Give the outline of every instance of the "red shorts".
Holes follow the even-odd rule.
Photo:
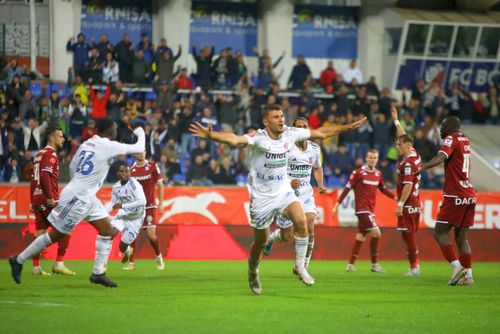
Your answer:
[[[143,224],[142,228],[145,228],[158,225],[157,224],[156,209],[157,208],[147,208],[146,211],[146,215]]]
[[[415,208],[416,207],[403,207],[403,212],[402,216],[398,216],[397,227],[397,231],[408,232],[414,232],[418,231],[420,219],[420,211],[421,211],[419,207]]]
[[[455,227],[472,227],[474,223],[475,210],[477,198],[473,197],[468,198],[450,197],[445,197],[441,205],[436,221],[436,223],[440,223],[449,224]]]
[[[52,226],[48,220],[47,218],[52,210],[52,209],[42,205],[34,207],[36,230],[45,230]]]
[[[375,220],[375,215],[371,213],[358,213],[360,214],[356,214],[356,215],[358,219],[358,232],[362,234],[366,233],[370,230],[378,227]]]

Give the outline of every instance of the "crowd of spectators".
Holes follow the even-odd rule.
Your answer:
[[[34,76],[14,59],[9,61],[2,72],[0,90],[0,180],[4,182],[28,182],[34,156],[43,145],[45,128],[52,123],[60,124],[67,139],[60,153],[60,182],[69,181],[69,163],[79,144],[95,134],[95,121],[110,116],[118,125],[118,140],[127,143],[135,142],[132,128],[143,125],[147,136],[147,156],[158,163],[167,184],[209,185],[214,184],[245,184],[248,171],[248,156],[246,150],[194,138],[188,132],[189,124],[196,120],[217,130],[232,131],[239,134],[262,127],[261,106],[277,102],[283,107],[288,126],[299,116],[308,118],[311,128],[351,122],[365,115],[370,121],[358,129],[317,143],[321,146],[326,186],[343,187],[352,169],[361,166],[368,148],[380,150],[380,167],[388,185],[394,186],[397,154],[393,146],[395,130],[390,115],[391,106],[398,106],[402,124],[408,133],[414,135],[416,148],[426,162],[435,154],[440,144],[438,125],[443,116],[450,114],[459,116],[464,123],[497,123],[500,115],[500,98],[497,87],[491,87],[488,93],[478,95],[477,101],[457,83],[444,88],[435,82],[428,84],[421,80],[403,91],[403,99],[396,101],[388,88],[380,89],[374,76],[366,80],[354,59],[344,71],[338,71],[331,60],[318,78],[313,78],[305,57],[298,57],[286,87],[280,87],[274,71],[286,54],[272,60],[268,50],[254,51],[259,60],[255,75],[250,75],[241,52],[226,48],[214,57],[214,46],[192,47],[192,55],[197,64],[195,73],[188,73],[186,68],[176,68],[175,63],[183,51],[180,45],[175,53],[163,38],[155,49],[145,33],[135,46],[126,34],[119,43],[113,45],[104,33],[98,43],[87,43],[83,34],[79,34],[76,41],[67,41],[67,51],[73,53],[73,66],[68,71],[68,82],[55,84],[47,80],[30,81]],[[423,188],[441,187],[442,171],[438,169],[423,175]],[[124,161],[131,164],[133,157],[121,156],[111,165],[108,182],[116,181],[116,168]],[[152,88],[153,93],[129,90],[130,85]],[[226,92],[211,93],[212,88],[226,89]],[[294,95],[280,93],[284,91],[295,91]]]

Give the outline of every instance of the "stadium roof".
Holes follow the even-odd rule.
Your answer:
[[[455,23],[461,23],[494,24],[500,24],[500,12],[490,11],[483,14],[469,12],[447,11],[431,11],[427,10],[411,9],[392,7],[392,10],[407,20],[422,21],[435,21]]]

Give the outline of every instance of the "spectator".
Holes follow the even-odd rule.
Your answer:
[[[380,92],[377,85],[375,76],[370,76],[369,82],[365,85],[366,90],[366,94],[369,96],[373,96],[377,98],[377,100],[380,96]]]
[[[206,89],[210,87],[211,78],[211,74],[212,60],[214,52],[214,46],[212,45],[210,51],[207,46],[203,47],[197,55],[195,44],[193,42],[192,50],[192,54],[196,62],[197,66],[196,80],[196,84],[204,89]]]
[[[174,69],[174,65],[182,53],[182,48],[179,43],[178,51],[176,55],[172,57],[172,53],[170,49],[165,50],[160,54],[158,54],[157,67],[157,73],[161,82],[165,81],[169,82],[173,79]]]
[[[19,103],[26,90],[26,89],[25,85],[21,82],[21,77],[17,74],[13,76],[12,82],[8,85],[7,84],[6,93],[6,99],[9,100],[9,99],[13,101],[13,105],[16,109],[17,108],[19,107]]]
[[[219,56],[214,62],[212,68],[212,72],[214,76],[213,82],[217,88],[226,88],[228,78],[230,62],[227,49],[222,49]]]
[[[119,66],[114,57],[112,52],[108,52],[106,55],[106,59],[104,63],[102,76],[103,74],[103,82],[106,84],[116,83],[119,79]]]
[[[172,156],[172,157],[168,158],[168,159],[165,165],[165,169],[166,183],[171,183],[173,180],[175,175],[182,174],[181,167],[177,158]]]
[[[236,107],[236,102],[233,97],[228,96],[220,94],[217,99],[216,106],[219,112],[220,128],[225,131],[233,132],[233,128],[239,116]],[[213,128],[218,127],[217,122],[211,126],[215,127]],[[204,114],[207,109],[211,111],[209,108],[204,108]]]
[[[108,102],[110,94],[110,87],[108,86],[106,90],[104,95],[100,89],[96,93],[92,86],[92,80],[89,80],[89,87],[90,95],[92,103],[92,110],[91,117],[94,119],[101,119],[107,117],[107,111],[106,106]]]
[[[381,161],[386,158],[388,150],[392,143],[391,129],[392,127],[391,120],[386,118],[385,114],[379,112],[375,117],[373,124],[373,138],[374,148],[378,150]]]
[[[200,154],[195,156],[194,161],[189,167],[186,176],[187,181],[190,185],[199,186],[205,186],[213,184],[208,178],[208,166],[204,163],[203,156]]]
[[[351,172],[354,166],[353,161],[348,152],[347,148],[344,144],[340,144],[338,150],[334,152],[329,156],[330,165],[333,166],[341,172],[337,174],[347,175]]]
[[[71,89],[71,93],[75,99],[76,95],[79,95],[81,100],[82,105],[87,105],[88,103],[88,92],[82,81],[82,77],[78,75],[79,76],[76,76],[72,86]]]
[[[333,83],[335,80],[337,75],[335,70],[334,68],[334,64],[332,60],[328,61],[327,66],[321,73],[320,78],[320,84],[327,93],[333,93]]]
[[[489,106],[486,109],[487,119],[487,123],[490,124],[499,124],[500,118],[500,96],[496,87],[492,86],[489,89],[489,90],[487,98],[489,102]]]
[[[76,75],[83,75],[85,63],[88,61],[88,54],[90,50],[90,46],[85,40],[85,34],[79,33],[77,37],[77,42],[73,44],[73,36],[69,39],[66,46],[66,50],[73,52],[73,68]]]
[[[120,77],[122,81],[127,83],[132,82],[132,71],[134,59],[134,46],[132,42],[130,42],[129,36],[126,32],[123,36],[121,41],[115,46],[116,58],[119,65],[119,69]]]
[[[198,146],[194,149],[192,150],[191,155],[191,163],[195,162],[195,160],[196,156],[201,155],[203,159],[204,163],[208,163],[208,162],[211,158],[211,154],[209,144],[206,140],[202,139],[201,138],[198,142]]]
[[[85,74],[84,76],[87,80],[91,78],[94,83],[100,83],[102,78],[102,64],[99,58],[99,56],[97,48],[92,48],[90,58],[86,61],[84,66],[85,70]]]
[[[156,52],[156,56],[155,54],[156,60],[157,60],[161,59],[164,53],[167,52],[169,53],[171,58],[173,57],[173,52],[171,48],[167,45],[167,41],[165,38],[161,38],[157,47]],[[179,50],[181,48],[180,44],[179,46]]]
[[[148,84],[150,80],[151,73],[149,64],[145,58],[145,53],[141,50],[139,50],[135,59],[133,63],[132,70],[132,82],[138,84]]]
[[[6,78],[7,84],[11,84],[15,75],[19,76],[20,78],[26,75],[28,71],[27,70],[26,66],[21,66],[18,64],[18,60],[14,57],[7,65],[4,70],[4,71]]]
[[[139,43],[137,45],[136,49],[137,55],[140,51],[141,52],[143,53],[143,57],[148,65],[148,67],[153,63],[155,55],[153,44],[149,41],[148,33],[144,32],[142,33],[141,34],[141,39]]]
[[[308,66],[305,61],[305,58],[300,55],[297,58],[297,64],[293,67],[292,72],[288,81],[288,84],[292,89],[297,90],[302,89],[311,81],[312,77],[311,72]]]
[[[28,122],[28,127],[23,127],[23,131],[24,141],[23,140],[24,147],[23,145],[24,150],[37,151],[41,148],[44,132],[48,125],[49,124],[45,121],[40,125],[37,119],[31,118]]]
[[[100,38],[100,41],[96,44],[93,46],[98,50],[99,60],[101,63],[105,62],[107,59],[107,55],[110,51],[113,55],[114,53],[114,48],[109,39],[108,35],[105,33],[103,33]]]
[[[387,187],[391,188],[395,187],[394,171],[392,170],[388,160],[386,159],[382,159],[384,160],[380,160],[380,167],[379,167],[382,174],[382,177]]]
[[[88,119],[88,114],[87,109],[82,100],[79,94],[76,94],[72,102],[69,107],[68,112],[70,119],[70,135],[71,137],[80,139],[86,123]]]
[[[22,174],[19,168],[17,159],[12,158],[8,161],[6,165],[5,170],[3,177],[3,182],[6,182],[15,184],[19,183],[19,182],[21,178],[20,177]]]
[[[108,117],[118,124],[122,118],[124,109],[125,109],[125,103],[123,99],[123,96],[118,97],[116,94],[110,94],[108,102],[106,108],[107,106]]]
[[[363,76],[361,71],[357,66],[357,61],[354,59],[352,59],[350,64],[350,68],[346,69],[342,72],[342,77],[345,83],[350,84],[351,84],[353,79],[355,79],[358,84],[362,84],[363,82]]]
[[[182,68],[180,72],[176,77],[174,80],[174,84],[176,85],[177,89],[181,89],[190,90],[194,88],[192,82],[187,75],[187,70],[186,68]]]
[[[172,90],[168,82],[164,81],[159,84],[159,78],[158,74],[155,78],[155,81],[153,85],[153,89],[157,96],[156,103],[156,107],[161,109],[164,112],[168,111],[173,101],[173,95]]]

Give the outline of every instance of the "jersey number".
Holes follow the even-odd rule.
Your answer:
[[[33,169],[33,177],[37,184],[40,185],[40,166],[38,162],[34,164]]]
[[[462,172],[466,175],[467,179],[469,179],[470,163],[470,154],[463,154],[463,163]]]
[[[82,151],[81,152],[78,159],[80,159],[77,166],[76,172],[81,172],[82,175],[86,175],[90,174],[93,170],[94,166],[93,162],[91,160],[95,153],[96,152]]]

